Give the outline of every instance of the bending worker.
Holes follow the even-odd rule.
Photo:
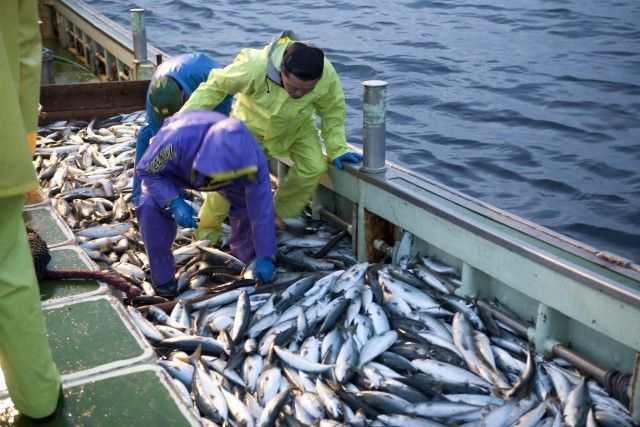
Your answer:
[[[256,256],[256,274],[262,282],[269,282],[274,271],[273,258],[276,252],[275,226],[269,173],[263,153],[251,134],[241,121],[210,111],[198,111],[178,114],[165,121],[165,125],[152,140],[149,148],[136,167],[136,174],[142,178],[142,196],[136,212],[149,260],[153,284],[160,296],[172,296],[176,293],[175,266],[171,246],[176,235],[176,223],[182,227],[197,228],[196,212],[181,196],[182,190],[186,188],[204,191],[218,191],[230,205],[230,248],[233,255],[245,262]]]
[[[23,414],[33,418],[45,418],[54,413],[60,394],[60,375],[52,357],[40,304],[40,293],[22,214],[25,194],[37,186],[37,181],[31,160],[30,145],[35,148],[42,51],[37,11],[37,2],[30,0],[11,0],[3,3],[3,10],[0,16],[0,92],[3,98],[0,107],[0,213],[0,309],[0,366],[11,398],[17,410]]]
[[[206,80],[211,70],[220,66],[215,60],[202,53],[195,53],[191,54],[181,54],[165,61],[157,67],[153,75],[147,92],[146,105],[147,124],[141,128],[137,138],[135,162],[137,164],[149,145],[149,140],[156,134],[163,123],[164,119],[176,113],[199,85]],[[232,96],[227,96],[214,109],[225,115],[229,115],[233,98]],[[134,177],[132,196],[132,201],[134,205],[139,201],[140,193],[140,178]]]
[[[348,151],[344,127],[346,109],[343,91],[337,74],[322,50],[294,40],[293,33],[285,30],[263,49],[243,49],[233,63],[222,69],[213,69],[207,81],[201,84],[185,104],[181,110],[213,109],[230,94],[239,94],[231,114],[243,121],[269,156],[289,156],[294,162],[284,181],[277,190],[274,201],[274,206],[280,229],[283,225],[280,219],[295,217],[300,213],[317,187],[322,176],[328,169],[322,150],[315,115],[320,118],[320,133],[326,147],[326,153],[336,167],[342,169],[343,162],[360,162],[362,155]],[[200,229],[197,236],[215,241],[228,208],[220,196],[213,193],[206,195],[205,202],[200,213]]]

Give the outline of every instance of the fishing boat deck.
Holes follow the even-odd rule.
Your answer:
[[[42,280],[40,284],[41,300],[53,356],[62,377],[64,398],[63,403],[52,419],[39,425],[166,425],[179,426],[198,425],[197,417],[176,393],[167,374],[158,366],[154,351],[133,324],[123,305],[104,283],[91,280]],[[27,226],[35,229],[48,244],[52,258],[49,264],[49,269],[78,269],[97,270],[96,266],[75,243],[72,232],[56,211],[51,209],[49,199],[42,202],[26,206],[23,214]],[[9,397],[4,383],[0,381],[0,425],[19,426],[33,425],[31,421],[17,413]]]
[[[411,235],[410,253],[432,257],[459,270],[462,284],[457,293],[467,297],[501,301],[523,320],[522,327],[539,352],[551,353],[563,343],[601,365],[597,372],[613,369],[635,374],[630,385],[633,417],[640,420],[639,342],[640,267],[552,232],[387,162],[387,170],[382,173],[366,173],[348,164],[344,171],[329,170],[311,205],[315,219],[332,216],[349,226],[359,260],[379,261],[383,256],[372,244],[378,239],[390,244],[395,259],[403,249],[401,236]],[[41,297],[54,357],[63,375],[64,405],[49,425],[199,425],[198,418],[176,393],[167,374],[158,366],[153,350],[134,325],[122,305],[105,284],[94,281],[66,281],[46,280],[40,283]],[[147,80],[76,85],[44,85],[40,99],[43,109],[40,119],[48,123],[72,118],[91,120],[143,109]],[[114,24],[76,0],[54,2],[55,12],[42,22],[56,24],[64,46],[78,50],[77,38],[88,37],[99,45],[93,63],[110,78],[120,78],[124,69],[132,78],[147,78],[133,54],[126,46],[131,37],[104,37],[114,31]],[[52,257],[49,267],[98,269],[77,245],[70,230],[47,200],[25,207],[25,222],[39,233],[48,244]],[[0,425],[31,425],[16,413],[0,381]],[[280,159],[272,168],[282,178],[288,163]],[[91,59],[95,49],[80,49],[83,59]],[[87,16],[78,21],[74,9]],[[77,41],[67,39],[70,29]],[[57,32],[51,25],[50,36]]]

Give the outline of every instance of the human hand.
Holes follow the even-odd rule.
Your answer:
[[[257,258],[256,263],[255,271],[258,278],[262,283],[266,283],[270,282],[273,274],[275,270],[275,267],[273,262],[270,258],[266,257],[260,257],[262,258]]]
[[[187,228],[197,228],[197,221],[196,223],[197,214],[193,208],[188,204],[182,198],[178,197],[172,201],[169,205],[174,217],[177,224],[182,227]]]
[[[343,162],[358,163],[362,161],[363,157],[359,153],[353,152],[348,152],[331,161],[338,169],[343,170]]]

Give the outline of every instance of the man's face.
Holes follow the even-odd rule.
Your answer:
[[[297,99],[302,97],[314,89],[319,79],[307,81],[302,80],[298,78],[294,75],[290,73],[288,74],[283,71],[281,75],[283,86],[284,88],[292,98]]]

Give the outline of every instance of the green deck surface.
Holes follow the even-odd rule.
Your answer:
[[[72,242],[74,238],[73,234],[62,221],[57,213],[50,206],[45,206],[23,211],[23,217],[26,225],[36,231],[47,244],[50,247]]]
[[[97,291],[100,287],[98,282],[91,280],[45,280],[40,282],[40,287],[41,301],[49,301],[71,296],[80,296],[88,293]],[[69,247],[64,247],[60,248],[55,248],[49,251],[52,258],[48,265],[49,270],[70,269],[83,269],[88,270],[89,268],[77,251]]]
[[[13,426],[129,426],[186,426],[191,425],[158,377],[152,370],[147,370],[89,382],[64,389],[64,398],[53,419],[47,422],[35,423],[25,417],[18,414],[13,406],[0,411],[0,425]],[[0,401],[0,409],[4,403]]]
[[[97,367],[109,363],[140,357],[145,352],[142,347],[108,299],[98,299],[62,306],[44,311],[50,343],[54,359],[62,375]]]

